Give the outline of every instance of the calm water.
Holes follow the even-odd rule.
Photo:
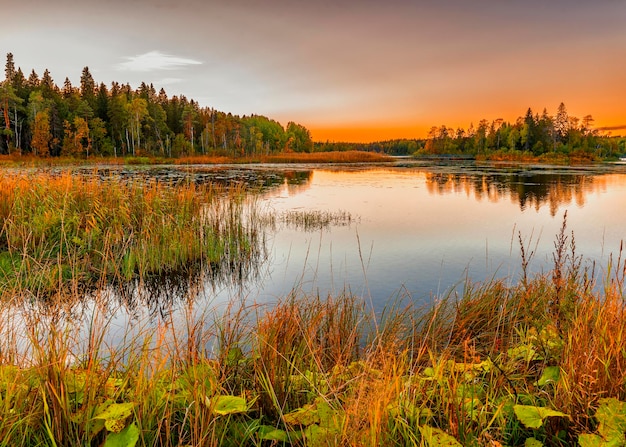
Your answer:
[[[450,291],[461,292],[466,277],[477,283],[496,277],[516,282],[521,274],[519,235],[528,251],[535,251],[529,268],[534,272],[548,271],[551,265],[554,242],[567,211],[567,233],[574,234],[576,250],[601,281],[611,255],[617,256],[626,233],[626,163],[574,168],[536,166],[412,164],[405,160],[389,166],[316,167],[306,166],[236,166],[140,169],[112,168],[120,178],[155,177],[171,180],[235,182],[244,181],[263,190],[258,203],[263,213],[278,216],[288,212],[311,211],[350,214],[351,221],[306,232],[289,224],[267,229],[264,261],[234,275],[222,272],[196,279],[168,277],[150,284],[141,292],[131,286],[123,299],[113,290],[103,292],[110,295],[111,308],[105,312],[110,330],[106,338],[113,344],[161,318],[172,319],[174,326],[187,327],[189,308],[198,319],[219,314],[223,305],[234,302],[245,305],[270,304],[296,289],[307,294],[337,294],[347,291],[361,296],[379,312],[389,301],[398,297],[425,304]],[[85,330],[102,299],[86,301],[69,317]]]
[[[626,236],[626,165],[617,165],[583,168],[480,166],[469,164],[462,166],[405,166],[378,168],[317,168],[310,171],[303,181],[296,185],[285,183],[268,191],[261,202],[265,210],[278,214],[291,210],[345,211],[353,217],[352,223],[309,232],[286,227],[269,236],[269,259],[260,280],[238,293],[258,302],[272,301],[296,288],[308,293],[339,293],[345,289],[365,297],[379,310],[390,299],[400,294],[425,302],[458,286],[468,277],[474,281],[484,281],[496,276],[518,281],[521,270],[519,234],[529,250],[535,251],[530,268],[537,273],[550,268],[555,237],[561,227],[566,211],[568,235],[573,231],[577,253],[583,255],[586,265],[595,267],[596,273],[604,269],[611,253],[618,255],[621,242]]]

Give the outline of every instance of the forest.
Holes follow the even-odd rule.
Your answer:
[[[0,109],[2,113],[0,128],[0,154],[27,155],[40,157],[61,156],[77,158],[95,156],[107,157],[148,156],[172,158],[199,155],[221,155],[235,158],[293,152],[364,151],[396,155],[412,155],[424,157],[456,156],[493,159],[549,159],[558,156],[574,157],[581,160],[615,159],[626,154],[626,137],[612,136],[593,126],[594,120],[590,114],[580,118],[569,115],[563,102],[552,117],[545,108],[541,114],[535,114],[530,108],[514,122],[481,119],[476,127],[472,123],[467,129],[433,125],[425,139],[400,139],[367,143],[335,142],[313,142],[309,129],[292,121],[284,128],[279,122],[261,115],[240,116],[203,106],[183,95],[169,97],[163,87],[157,92],[152,84],[141,83],[138,89],[113,81],[110,86],[95,81],[87,66],[82,69],[79,86],[73,86],[67,76],[61,88],[56,84],[48,70],[40,77],[33,69],[27,78],[20,67],[16,69],[12,53],[7,53],[5,69],[5,80],[0,83]]]
[[[457,156],[488,159],[511,158],[517,159],[524,158],[549,158],[557,156],[573,156],[579,159],[594,160],[614,159],[626,154],[626,137],[611,135],[593,127],[594,120],[591,115],[586,115],[582,119],[569,115],[565,103],[560,103],[555,116],[550,115],[545,108],[541,114],[534,114],[531,109],[511,123],[501,119],[490,121],[482,118],[476,127],[472,124],[466,129],[449,127],[445,125],[431,127],[426,139],[401,139],[368,143],[315,143],[315,149],[320,151],[337,150],[354,150],[375,151],[395,155],[411,155],[427,157]]]
[[[99,156],[137,156],[144,155],[173,157],[208,154],[220,154],[232,157],[265,154],[287,151],[310,152],[313,147],[310,131],[300,124],[289,122],[285,128],[276,121],[260,115],[240,116],[200,106],[197,102],[182,95],[169,97],[163,88],[157,92],[152,84],[142,83],[135,91],[130,85],[113,82],[109,88],[103,83],[97,84],[87,66],[81,71],[80,86],[73,86],[67,77],[60,88],[46,69],[41,77],[33,70],[26,78],[20,67],[16,69],[12,53],[8,53],[5,69],[5,79],[0,85],[0,108],[2,112],[2,124],[0,132],[0,153],[30,155],[41,157],[56,156],[80,157]]]

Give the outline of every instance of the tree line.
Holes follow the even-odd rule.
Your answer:
[[[0,105],[2,124],[0,131],[0,154],[20,153],[41,156],[132,156],[147,155],[173,157],[204,154],[238,156],[268,154],[285,151],[306,152],[313,150],[313,143],[308,128],[290,121],[285,128],[279,122],[260,115],[240,116],[200,106],[197,102],[182,95],[169,97],[163,88],[157,92],[152,84],[142,83],[137,89],[114,81],[108,88],[104,83],[96,84],[87,66],[82,70],[79,86],[73,86],[67,77],[61,87],[57,86],[47,68],[41,77],[33,70],[27,78],[20,68],[16,69],[12,53],[8,53],[5,68],[5,79],[0,84]]]
[[[561,103],[558,107],[555,116],[549,115],[546,108],[541,114],[534,114],[531,108],[514,122],[507,122],[501,118],[491,121],[484,119],[480,121],[476,127],[472,124],[466,129],[449,127],[445,125],[433,126],[425,139],[400,139],[368,143],[326,142],[315,142],[315,150],[360,150],[381,152],[392,155],[447,156],[483,157],[512,156],[539,157],[553,155],[572,155],[588,159],[610,159],[626,154],[626,137],[614,137],[604,134],[593,126],[594,120],[591,115],[586,115],[582,119],[569,115],[565,104]]]
[[[465,154],[479,156],[488,156],[493,154],[522,153],[538,157],[548,154],[575,154],[598,158],[610,158],[624,153],[626,139],[602,135],[600,131],[593,126],[594,120],[591,115],[586,115],[582,119],[569,115],[565,103],[560,103],[555,115],[550,115],[545,107],[541,114],[534,114],[531,108],[513,123],[498,119],[490,121],[482,119],[475,128],[473,124],[466,130],[462,128],[453,129],[444,125],[431,127],[428,137],[419,153],[424,154]]]

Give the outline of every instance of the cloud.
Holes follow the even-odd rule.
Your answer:
[[[129,71],[146,72],[156,70],[168,70],[182,67],[190,65],[200,65],[202,62],[195,60],[161,53],[160,51],[151,51],[141,55],[130,57],[126,57],[127,61],[118,64],[117,69],[125,71]]]
[[[168,77],[169,78],[164,78],[155,82],[154,84],[159,85],[170,85],[180,83],[185,79],[180,78],[176,78]]]
[[[626,129],[626,125],[618,125],[616,126],[609,126],[601,127],[597,128],[597,130],[602,131],[622,130]]]

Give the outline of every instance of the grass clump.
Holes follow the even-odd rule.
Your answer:
[[[59,176],[43,173],[0,176],[0,279],[3,291],[10,295],[17,291],[29,291],[35,296],[52,293],[63,288],[89,287],[110,280],[122,281],[184,269],[194,265],[217,265],[249,256],[254,248],[256,233],[251,226],[245,226],[241,217],[244,206],[243,191],[236,189],[228,190],[211,185],[199,186],[190,184],[174,187],[157,183],[123,183],[111,179],[104,182],[67,173]]]

